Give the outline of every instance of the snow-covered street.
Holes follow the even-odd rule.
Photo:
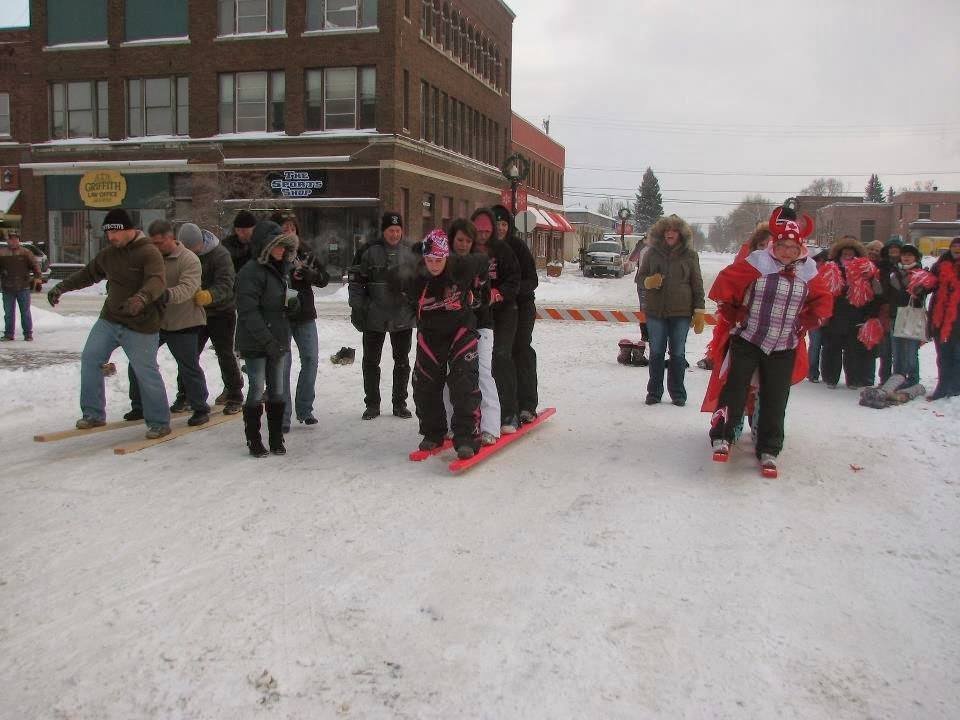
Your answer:
[[[143,436],[139,426],[53,443],[33,443],[34,433],[71,427],[78,416],[79,351],[94,314],[53,314],[41,295],[34,295],[35,343],[6,343],[0,350],[0,490],[0,674],[4,679],[0,717],[126,720],[133,718],[618,718],[955,719],[960,713],[960,399],[913,403],[881,411],[859,407],[856,392],[803,382],[792,390],[780,480],[762,480],[747,439],[724,466],[711,462],[706,415],[697,411],[709,374],[692,366],[687,376],[688,406],[643,406],[647,370],[617,365],[617,340],[638,335],[635,326],[541,321],[536,327],[541,407],[557,406],[557,416],[498,455],[458,477],[446,470],[452,452],[417,465],[406,459],[419,440],[416,421],[385,416],[363,423],[359,334],[336,313],[342,290],[331,286],[319,300],[321,356],[315,426],[293,426],[284,457],[250,458],[239,418],[128,456],[113,456],[112,445]],[[586,280],[570,265],[557,280],[541,278],[540,302],[635,307],[633,280]],[[118,375],[107,380],[110,420],[128,410],[125,357],[117,352]],[[921,380],[931,389],[937,376],[932,346],[921,349]],[[359,348],[354,366],[334,366],[326,359],[344,345]],[[202,357],[212,396],[221,390],[215,355]],[[690,334],[686,357],[695,364],[709,337]],[[706,285],[730,256],[704,257]],[[160,363],[170,391],[176,364],[164,349]]]

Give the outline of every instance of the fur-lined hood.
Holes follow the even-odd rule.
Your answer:
[[[837,261],[842,251],[847,248],[853,249],[858,257],[866,257],[867,251],[861,242],[855,238],[847,237],[838,240],[832,244],[830,248],[829,259],[832,261]]]
[[[282,246],[285,250],[283,258],[283,262],[290,263],[296,258],[299,241],[297,236],[284,234],[280,232],[270,234],[263,239],[256,261],[264,266],[271,261],[271,250],[278,246]],[[279,230],[275,223],[271,223],[275,227]]]
[[[662,217],[648,230],[648,237],[651,238],[651,244],[662,249],[666,249],[665,236],[666,231],[672,229],[676,230],[681,234],[678,242],[677,249],[690,247],[692,240],[692,230],[685,220],[674,214],[669,216]]]

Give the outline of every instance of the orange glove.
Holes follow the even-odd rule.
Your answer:
[[[196,292],[194,296],[195,304],[201,307],[205,307],[213,302],[212,295],[208,290],[203,289]]]
[[[705,320],[704,309],[695,309],[691,322],[691,324],[694,330],[695,334],[700,334],[704,331]]]

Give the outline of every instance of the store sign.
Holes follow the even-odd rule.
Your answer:
[[[100,170],[87,173],[81,177],[79,188],[79,195],[85,206],[93,208],[109,208],[121,205],[127,193],[127,182],[121,173],[111,170]]]
[[[327,173],[323,171],[301,170],[292,170],[279,173],[273,173],[268,176],[269,183],[271,190],[274,195],[286,198],[310,198],[319,196],[325,193],[327,188]]]

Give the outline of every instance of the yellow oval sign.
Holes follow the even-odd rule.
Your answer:
[[[121,173],[111,170],[99,170],[84,174],[80,180],[79,189],[79,195],[86,206],[93,208],[107,208],[119,206],[125,198],[127,190],[127,182]]]

